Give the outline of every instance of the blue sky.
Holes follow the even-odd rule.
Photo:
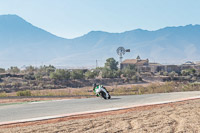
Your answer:
[[[41,28],[46,30],[56,35],[67,38],[72,38],[80,36],[89,32],[93,30],[98,30],[110,32],[122,32],[139,28],[150,30],[156,30],[168,26],[177,26],[191,24],[200,24],[200,16],[199,18],[200,10],[200,0],[0,0],[0,15],[5,14],[14,14],[18,15],[34,25]]]

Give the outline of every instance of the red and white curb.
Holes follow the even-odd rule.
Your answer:
[[[122,110],[136,107],[148,106],[155,105],[171,103],[179,102],[183,101],[190,100],[200,99],[200,96],[195,96],[193,97],[185,98],[181,99],[171,100],[159,102],[155,102],[151,103],[143,104],[128,106],[117,108],[112,108],[97,110],[89,111],[74,113],[65,114],[50,116],[41,117],[26,119],[19,120],[13,121],[4,122],[0,122],[0,126],[5,125],[21,123],[30,122],[46,120],[58,118],[73,116],[83,115],[87,114],[98,113],[112,111]]]

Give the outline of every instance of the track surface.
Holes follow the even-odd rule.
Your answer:
[[[106,100],[98,98],[79,99],[63,100],[50,101],[40,102],[36,102],[20,104],[8,105],[4,105],[0,106],[0,123],[3,123],[12,121],[16,121],[20,120],[27,119],[42,117],[46,117],[65,114],[78,113],[90,111],[111,109],[127,107],[146,104],[150,104],[159,102],[163,102],[176,100],[188,98],[198,96],[200,96],[200,91],[194,91],[192,92],[182,92],[166,93],[154,94],[142,95],[120,96],[113,96],[110,100]]]

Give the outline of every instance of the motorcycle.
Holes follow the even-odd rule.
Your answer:
[[[95,96],[100,96],[105,99],[110,99],[111,97],[109,93],[106,89],[106,88],[101,85],[96,85],[98,86],[94,87],[94,89],[93,89],[95,94],[97,95]]]

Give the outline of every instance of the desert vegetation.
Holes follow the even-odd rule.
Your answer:
[[[140,72],[138,72],[137,67],[133,65],[130,65],[125,68],[121,70],[117,67],[119,63],[113,58],[108,58],[105,63],[104,67],[100,67],[93,69],[57,69],[51,65],[47,66],[43,66],[37,67],[29,66],[24,69],[20,69],[17,67],[11,67],[7,70],[0,67],[0,97],[17,96],[63,96],[82,95],[89,96],[93,95],[91,89],[92,83],[97,83],[105,85],[108,89],[112,95],[135,95],[155,93],[162,93],[180,91],[185,91],[200,90],[200,84],[196,81],[199,81],[200,77],[200,71],[193,69],[188,69],[182,70],[179,74],[173,71],[169,73],[167,72],[161,72],[154,74],[150,74],[150,79],[153,79],[153,77],[159,77],[161,81],[166,81],[165,84],[150,84],[147,86],[138,85],[136,86],[126,86],[128,84],[143,82],[142,78],[147,78]],[[125,86],[118,86],[120,85],[125,85]]]
[[[165,72],[161,71],[161,72],[154,74],[157,75],[161,76],[165,76],[169,79],[167,80],[175,80],[184,81],[182,80],[189,81],[195,81],[199,80],[200,76],[200,71],[193,68],[189,68],[191,69],[184,69],[180,71],[182,72],[178,73],[174,71],[170,72]]]
[[[14,95],[18,96],[22,96],[41,95],[39,94],[34,94],[33,91],[40,90],[47,90],[73,88],[82,88],[87,86],[91,87],[93,83],[97,82],[106,85],[120,84],[129,83],[135,83],[142,80],[142,79],[137,71],[135,66],[131,66],[122,71],[117,67],[118,63],[114,58],[107,59],[104,67],[99,67],[95,69],[56,69],[53,65],[36,67],[32,66],[28,66],[23,69],[19,69],[18,67],[11,67],[7,69],[0,68],[0,97],[5,97],[11,93],[18,92]],[[50,95],[49,93],[44,95]],[[72,93],[67,93],[68,95]]]

